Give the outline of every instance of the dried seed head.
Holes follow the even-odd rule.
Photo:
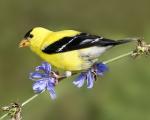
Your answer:
[[[150,44],[147,44],[144,40],[144,38],[140,39],[137,40],[137,45],[131,56],[135,58],[141,55],[146,54],[144,55],[149,55],[150,53]]]
[[[11,103],[9,106],[5,106],[1,108],[3,111],[7,111],[9,116],[11,117],[11,120],[21,120],[21,107],[18,103],[14,102],[15,103]]]

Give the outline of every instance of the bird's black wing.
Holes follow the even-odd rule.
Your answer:
[[[84,48],[86,48],[94,46],[111,46],[111,45],[113,46],[116,41],[108,39],[106,39],[102,37],[94,35],[92,35],[85,33],[81,33],[77,35],[72,37],[65,37],[58,41],[57,41],[43,49],[42,51],[45,53],[50,54],[65,52],[69,51],[76,50]]]

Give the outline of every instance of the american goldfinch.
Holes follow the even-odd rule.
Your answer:
[[[72,71],[85,70],[91,67],[94,63],[98,61],[98,57],[108,49],[114,46],[126,43],[132,41],[130,40],[114,40],[108,39],[98,36],[73,30],[66,30],[54,32],[44,28],[40,27],[35,27],[26,33],[23,40],[20,42],[19,46],[21,47],[25,47],[29,46],[33,52],[34,52],[38,55],[43,59],[49,63],[60,69],[62,69],[68,71]]]

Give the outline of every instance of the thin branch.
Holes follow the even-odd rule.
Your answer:
[[[23,102],[21,106],[23,107],[24,106],[30,102],[38,96],[40,94],[35,94],[35,95],[31,97],[25,101]],[[1,120],[1,119],[0,118],[0,120]]]
[[[123,58],[132,54],[134,52],[132,51],[129,52],[116,57],[103,62],[105,64],[107,64],[115,61],[119,59]]]
[[[0,117],[0,120],[4,119],[7,115],[8,117],[8,113],[4,114],[4,115]]]

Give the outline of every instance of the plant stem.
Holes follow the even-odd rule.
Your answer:
[[[0,120],[4,119],[8,114],[7,112],[5,115],[4,113],[4,115],[0,117]]]
[[[37,97],[39,94],[35,94],[34,96],[30,97],[30,98],[23,102],[21,106],[23,107],[24,106]]]
[[[134,52],[131,51],[129,52],[124,54],[116,57],[103,62],[105,64],[107,64],[115,61],[119,59],[123,58],[132,54]]]
[[[107,64],[115,61],[130,55],[132,54],[132,51],[129,52],[116,57],[103,62],[105,64]],[[33,100],[38,96],[40,95],[38,94],[36,94],[34,95],[25,101],[23,102],[21,106],[23,107],[24,106]],[[8,114],[7,112],[6,114],[4,114],[1,118],[0,116],[0,120],[4,119]],[[43,92],[42,91],[42,93],[43,93]]]

